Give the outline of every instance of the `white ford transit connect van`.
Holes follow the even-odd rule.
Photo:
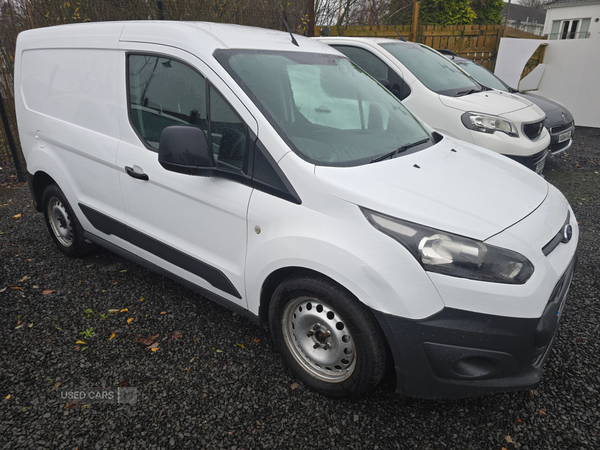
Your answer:
[[[433,128],[443,133],[492,150],[516,160],[538,173],[542,173],[550,144],[550,135],[543,125],[545,114],[539,107],[528,100],[506,92],[487,89],[446,58],[426,45],[392,39],[345,37],[323,37],[318,39],[336,48],[375,78],[386,84],[411,111]]]
[[[395,96],[335,50],[317,41],[297,36],[297,46],[287,33],[222,24],[147,22],[72,24],[23,32],[18,38],[15,67],[16,109],[32,195],[57,246],[68,255],[81,255],[96,243],[170,277],[260,323],[268,323],[283,358],[297,378],[326,396],[339,397],[363,394],[378,384],[388,363],[395,366],[398,392],[417,397],[462,397],[521,388],[538,383],[553,342],[574,269],[579,227],[563,194],[526,168],[491,151],[434,132],[412,115]]]

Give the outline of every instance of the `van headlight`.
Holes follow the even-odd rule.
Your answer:
[[[497,131],[503,132],[512,137],[518,137],[518,130],[515,124],[508,120],[496,116],[471,112],[466,112],[461,117],[462,123],[469,129],[476,131],[487,133],[493,133]]]
[[[361,208],[362,212],[375,228],[399,242],[416,258],[426,271],[435,272],[451,276],[491,282],[514,284],[523,284],[530,278],[534,271],[532,263],[522,255],[510,250],[489,245],[482,242],[420,225]]]

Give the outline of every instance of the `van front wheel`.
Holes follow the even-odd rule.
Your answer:
[[[73,211],[60,188],[55,185],[49,185],[44,191],[42,199],[43,208],[46,224],[53,240],[60,250],[67,255],[72,257],[81,256],[89,252],[92,248],[93,244],[86,242],[83,236],[83,230]]]
[[[381,330],[370,310],[345,289],[324,278],[316,276],[296,276],[285,281],[274,292],[269,311],[269,323],[273,337],[286,364],[294,374],[306,385],[326,396],[334,398],[358,396],[366,393],[376,386],[384,375],[386,360],[386,346]]]

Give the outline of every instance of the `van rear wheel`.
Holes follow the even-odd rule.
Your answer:
[[[269,324],[276,344],[287,366],[304,384],[326,396],[334,398],[358,396],[366,393],[376,386],[384,375],[387,351],[386,344],[379,326],[370,310],[345,289],[322,277],[316,276],[295,276],[283,282],[274,292],[269,311]]]
[[[83,236],[83,230],[72,209],[61,190],[56,185],[52,184],[47,187],[44,192],[42,198],[43,211],[46,223],[52,238],[59,249],[67,255],[72,257],[81,256],[88,253],[93,248],[93,244],[87,242]]]

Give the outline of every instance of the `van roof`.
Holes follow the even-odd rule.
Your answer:
[[[120,42],[133,42],[172,45],[199,55],[211,54],[218,48],[258,49],[339,54],[327,45],[300,35],[294,35],[299,45],[293,45],[289,33],[275,30],[230,24],[203,22],[165,21],[128,21],[126,22],[105,22],[62,25],[25,31],[18,36],[22,48],[118,48]]]
[[[394,43],[398,43],[402,44],[406,43],[408,44],[413,43],[408,41],[403,41],[399,39],[390,38],[370,37],[361,37],[339,36],[320,36],[315,39],[323,42],[346,41],[351,41],[369,43],[373,44]]]

